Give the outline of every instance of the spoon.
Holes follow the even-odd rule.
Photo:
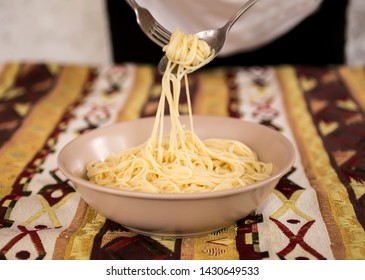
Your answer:
[[[227,23],[220,28],[216,29],[205,30],[197,33],[196,34],[199,38],[207,42],[211,48],[215,51],[214,56],[213,56],[203,64],[201,66],[205,65],[215,58],[221,50],[225,43],[227,35],[231,28],[238,19],[259,0],[249,0],[231,17]],[[158,71],[162,74],[164,73],[167,66],[168,60],[167,55],[163,56],[158,65]]]

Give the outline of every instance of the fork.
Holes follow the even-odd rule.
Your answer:
[[[159,46],[163,47],[169,43],[171,36],[171,32],[165,28],[158,22],[156,20],[148,10],[142,7],[134,0],[127,0],[128,3],[134,11],[136,15],[137,21],[140,27],[145,34],[154,42]]]

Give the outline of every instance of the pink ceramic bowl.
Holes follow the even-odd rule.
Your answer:
[[[150,136],[154,118],[144,118],[137,120],[120,123],[96,129],[81,136],[71,141],[58,153],[58,166],[65,176],[71,180],[83,199],[94,209],[109,219],[118,223],[131,230],[142,234],[169,237],[185,237],[205,234],[233,224],[238,220],[246,216],[263,204],[278,182],[292,167],[295,157],[295,151],[292,143],[278,132],[265,126],[228,117],[194,116],[195,133],[202,139],[207,138],[226,138],[239,140],[247,145],[257,153],[260,160],[273,163],[274,169],[272,176],[260,182],[247,186],[223,191],[188,194],[159,194],[135,192],[98,186],[88,181],[85,174],[85,167],[88,162],[94,160],[102,160],[113,152],[119,152],[127,148],[136,146],[146,141]],[[188,126],[189,121],[187,117],[182,117],[181,121]],[[164,123],[168,124],[168,118]]]

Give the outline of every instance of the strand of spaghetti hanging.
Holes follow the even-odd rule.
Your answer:
[[[179,29],[176,29],[172,34],[170,41],[163,49],[168,59],[168,63],[162,78],[163,88],[168,88],[171,90],[166,90],[162,92],[162,98],[166,98],[169,104],[170,116],[172,123],[181,123],[178,121],[179,115],[179,102],[181,90],[181,80],[184,79],[188,106],[188,114],[190,118],[190,128],[193,133],[194,131],[194,127],[192,117],[191,100],[187,74],[192,72],[200,68],[208,62],[214,56],[215,52],[205,41],[200,39],[197,35],[186,34]],[[173,125],[170,137],[173,138],[178,134],[179,139],[184,139],[185,134],[182,127]],[[183,145],[183,149],[186,150],[184,142],[180,144]],[[172,139],[172,142],[177,139]]]

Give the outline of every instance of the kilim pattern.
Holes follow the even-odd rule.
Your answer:
[[[291,171],[283,177],[264,205],[252,213],[228,227],[206,235],[193,238],[177,239],[139,235],[102,216],[84,202],[68,180],[56,167],[57,152],[72,139],[93,129],[114,123],[155,115],[161,90],[161,77],[153,66],[128,64],[105,67],[93,67],[74,65],[9,63],[0,66],[0,259],[137,260],[195,260],[328,259],[365,259],[365,161],[365,122],[364,118],[365,98],[365,72],[363,68],[294,66],[204,69],[189,75],[189,89],[192,101],[193,113],[197,115],[218,115],[256,122],[279,131],[294,143],[297,149],[297,159]],[[185,115],[188,108],[185,85],[183,83],[179,111]]]
[[[365,74],[364,69],[346,69],[331,67],[326,68],[300,67],[293,69],[286,67],[278,71],[284,86],[285,95],[289,111],[296,121],[295,129],[302,153],[307,157],[308,176],[322,201],[323,212],[333,214],[324,216],[332,238],[334,255],[338,258],[349,259],[363,259],[365,250],[364,237],[364,217],[364,151],[363,147],[365,126],[364,119],[364,82]],[[343,243],[344,249],[337,245]],[[350,71],[355,73],[349,76]]]

